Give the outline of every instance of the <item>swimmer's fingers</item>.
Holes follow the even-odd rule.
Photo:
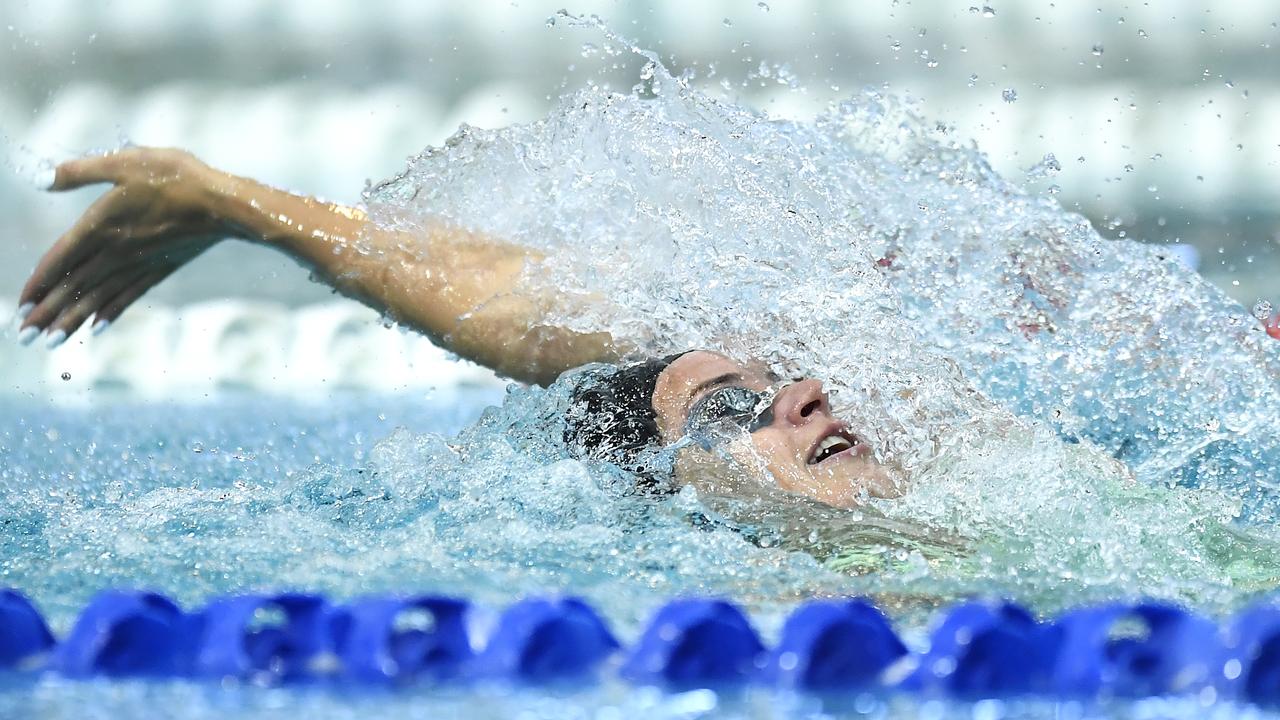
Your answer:
[[[119,184],[122,180],[122,153],[118,152],[97,156],[87,156],[66,161],[56,167],[54,179],[48,189],[52,191],[63,191],[76,189],[90,185],[104,183],[112,183]]]
[[[114,274],[71,300],[48,326],[46,330],[49,347],[55,347],[73,334],[93,315],[109,302],[117,297],[124,291],[143,279],[148,271],[135,271],[131,273],[122,272]],[[101,331],[96,326],[94,331]]]
[[[91,256],[77,266],[53,287],[28,311],[22,324],[24,329],[29,328],[42,331],[50,327],[57,318],[70,306],[86,295],[92,292],[96,286],[110,280],[121,268],[119,263],[113,262],[110,254],[104,251]]]
[[[162,268],[153,270],[129,284],[114,297],[107,301],[95,314],[95,328],[114,322],[132,304],[150,289],[166,278],[176,268]]]
[[[21,291],[19,298],[19,306],[39,305],[52,290],[64,283],[77,267],[93,256],[100,246],[91,237],[106,225],[118,202],[123,196],[123,190],[114,189],[97,200],[81,217],[42,257]]]

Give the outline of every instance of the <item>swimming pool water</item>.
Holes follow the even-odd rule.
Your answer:
[[[650,61],[631,95],[592,86],[569,95],[545,121],[498,131],[465,129],[365,196],[377,218],[400,225],[440,216],[544,251],[566,294],[609,296],[617,306],[556,318],[572,327],[609,330],[655,353],[706,346],[824,378],[835,392],[839,412],[871,437],[881,455],[919,472],[907,498],[846,513],[792,503],[760,504],[683,492],[660,500],[631,495],[619,470],[572,461],[555,444],[567,385],[511,391],[501,407],[479,412],[495,395],[339,396],[314,402],[234,395],[191,405],[119,402],[69,410],[11,398],[0,403],[0,578],[30,594],[61,633],[92,593],[107,587],[151,587],[192,606],[217,593],[278,589],[316,590],[339,600],[373,592],[444,592],[496,608],[524,594],[567,592],[587,597],[625,641],[666,598],[683,594],[726,595],[743,604],[768,637],[794,601],[815,595],[880,594],[909,640],[919,641],[930,608],[958,596],[1005,593],[1042,611],[1116,595],[1157,595],[1223,613],[1276,586],[1278,545],[1265,520],[1273,514],[1279,355],[1245,310],[1158,252],[1129,242],[1109,243],[1052,199],[995,175],[980,153],[876,90],[860,94],[810,122],[784,122],[692,90],[650,54],[609,33],[610,55],[637,51]],[[758,692],[664,694],[610,684],[584,689],[443,688],[350,698],[323,688],[223,688],[187,683],[74,683],[14,676],[0,697],[5,714],[140,714],[159,705],[191,717],[234,711],[243,715],[428,716],[662,717],[803,715],[948,716],[1234,715],[1239,709],[1190,698],[1104,705],[940,702],[864,695],[830,702]]]
[[[440,592],[478,599],[494,611],[522,595],[541,592],[581,593],[595,598],[624,643],[633,642],[641,626],[664,598],[685,593],[727,591],[749,608],[764,637],[776,637],[780,619],[800,597],[841,592],[841,582],[799,553],[774,552],[772,575],[751,576],[769,550],[752,546],[735,533],[708,533],[687,528],[708,543],[704,572],[724,573],[714,548],[727,540],[737,544],[743,561],[741,582],[706,581],[680,566],[590,570],[564,564],[554,550],[509,558],[505,564],[484,556],[482,543],[504,546],[505,526],[481,521],[467,544],[450,547],[456,562],[475,556],[478,572],[468,572],[449,562],[414,562],[414,550],[378,544],[405,521],[394,513],[372,518],[360,506],[394,503],[377,497],[359,476],[377,470],[369,461],[399,426],[449,437],[475,420],[484,404],[502,400],[495,392],[472,390],[433,396],[346,396],[319,402],[240,396],[192,405],[118,403],[89,408],[62,408],[9,398],[0,414],[0,486],[7,497],[3,518],[6,542],[0,562],[4,583],[30,593],[61,636],[92,593],[111,586],[157,589],[194,607],[213,594],[260,589],[328,590],[339,600],[373,592]],[[111,717],[148,714],[158,707],[172,717],[273,717],[285,712],[311,717],[837,717],[1198,717],[1262,713],[1254,708],[1207,704],[1199,697],[1081,704],[1031,700],[963,702],[873,693],[826,699],[751,688],[726,693],[701,690],[671,694],[609,680],[588,687],[418,686],[393,692],[306,686],[272,688],[183,681],[74,681],[10,672],[0,683],[0,716]],[[900,600],[893,613],[905,638],[919,645],[931,600]],[[290,485],[298,478],[327,478],[319,485]]]

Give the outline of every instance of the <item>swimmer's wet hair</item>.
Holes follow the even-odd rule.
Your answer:
[[[592,459],[611,463],[637,476],[637,491],[660,494],[674,490],[664,471],[646,464],[644,451],[659,446],[660,434],[652,400],[658,376],[684,352],[670,356],[622,366],[616,369],[589,373],[573,391],[565,417],[564,442],[571,455],[581,460]]]

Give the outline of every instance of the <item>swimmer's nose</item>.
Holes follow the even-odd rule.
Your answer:
[[[774,407],[775,418],[791,425],[800,426],[807,424],[817,416],[830,416],[830,406],[821,381],[814,379],[806,379],[787,386],[780,392],[775,400]]]

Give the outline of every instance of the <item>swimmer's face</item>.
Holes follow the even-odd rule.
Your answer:
[[[734,457],[744,466],[763,464],[782,489],[811,497],[832,506],[854,507],[864,492],[871,497],[896,497],[902,492],[890,469],[875,460],[871,449],[855,432],[833,416],[820,380],[807,379],[782,386],[761,422],[748,425],[754,430],[747,435],[747,422],[739,436],[749,438],[751,444],[732,443],[726,448],[731,455],[751,453],[758,458]],[[780,386],[764,367],[744,366],[714,352],[694,351],[679,357],[659,375],[652,401],[664,442],[671,443],[685,435],[692,409],[696,415],[706,413],[705,407],[717,400],[714,394],[727,388],[741,388],[765,394]],[[697,448],[688,448],[683,454],[704,452]]]

